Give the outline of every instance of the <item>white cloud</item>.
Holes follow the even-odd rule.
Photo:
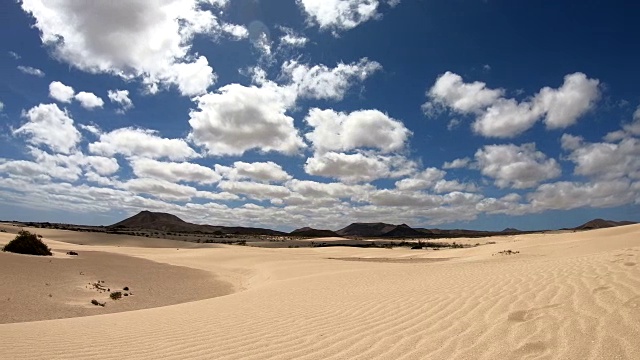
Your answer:
[[[39,29],[42,42],[51,48],[57,58],[79,69],[94,73],[108,73],[128,79],[139,77],[152,91],[160,85],[177,85],[184,96],[205,92],[215,79],[209,66],[203,61],[191,54],[191,42],[195,34],[205,34],[216,37],[225,32],[235,37],[242,36],[238,26],[229,26],[221,23],[213,11],[224,5],[221,1],[191,0],[150,0],[146,1],[126,0],[112,2],[102,1],[89,6],[74,0],[47,1],[39,0],[23,0],[22,9],[35,18],[35,26]],[[200,3],[212,4],[218,8],[203,10]],[[199,79],[192,76],[195,71],[205,77]],[[198,72],[190,67],[198,63]]]
[[[375,18],[379,16],[378,12],[379,0],[295,0],[299,7],[306,13],[308,23],[317,24],[321,30],[332,30],[336,36],[339,31],[352,29],[364,22]],[[396,3],[393,0],[391,4]]]
[[[130,161],[134,174],[140,178],[150,178],[163,180],[171,182],[193,182],[201,184],[211,184],[218,181],[222,178],[217,172],[210,168],[197,164],[185,162],[178,163],[176,162],[162,162],[151,159],[141,158],[135,158]]]
[[[491,89],[487,88],[485,83],[481,82],[465,83],[460,75],[448,71],[440,76],[439,76],[434,85],[427,91],[426,95],[431,100],[423,105],[423,109],[427,111],[431,110],[434,106],[445,106],[461,113],[478,113],[493,103],[504,95],[504,90],[500,89]]]
[[[55,104],[39,104],[21,115],[29,121],[13,132],[14,135],[24,135],[28,136],[27,142],[36,145],[45,145],[55,152],[65,153],[69,153],[74,149],[81,139],[81,135],[74,125],[74,121],[69,116],[67,112],[63,111]]]
[[[367,182],[382,178],[391,178],[409,175],[415,171],[416,164],[401,156],[396,155],[392,156],[387,156],[372,154],[365,154],[361,153],[351,154],[332,152],[328,152],[321,155],[317,154],[312,157],[307,159],[304,168],[308,174],[338,179],[342,181],[350,183],[357,182]]]
[[[301,48],[305,46],[309,42],[308,38],[295,32],[293,29],[282,26],[278,28],[285,34],[280,37],[280,46],[287,46],[297,48]]]
[[[423,106],[423,111],[428,115],[442,106],[462,114],[473,114],[476,118],[472,127],[475,132],[486,137],[508,138],[516,136],[531,128],[538,120],[543,119],[548,129],[565,128],[572,125],[595,105],[600,96],[599,81],[595,79],[588,79],[584,73],[575,73],[566,75],[562,86],[556,89],[544,87],[530,100],[520,102],[514,99],[504,98],[504,89],[488,89],[485,83],[481,82],[465,83],[460,75],[448,72],[439,77],[436,82],[427,93],[429,100]]]
[[[290,195],[291,191],[284,186],[278,185],[259,183],[247,181],[222,181],[217,185],[220,189],[233,194],[241,194],[257,200],[268,200],[276,198],[281,199]]]
[[[473,124],[473,130],[478,133],[486,137],[491,137],[508,138],[516,136],[531,128],[539,119],[542,114],[539,108],[532,108],[532,104],[527,102],[518,103],[515,99],[507,99],[501,98],[488,108]]]
[[[559,89],[554,89],[547,87],[541,89],[534,99],[534,108],[539,107],[541,112],[547,113],[544,122],[549,129],[565,128],[576,123],[577,119],[583,115],[594,106],[600,96],[599,85],[599,81],[595,79],[588,79],[584,73],[573,73],[565,76],[563,85]]]
[[[633,114],[633,118],[631,123],[624,124],[622,130],[615,131],[607,134],[604,138],[605,141],[612,142],[618,141],[627,137],[640,135],[640,107],[638,107]]]
[[[1,112],[3,111],[5,106],[3,102],[1,100],[0,103],[0,112]]]
[[[21,66],[17,66],[17,69],[22,72],[22,73],[39,77],[44,77],[45,73],[41,70],[40,69],[28,66],[24,66],[20,65]]]
[[[218,173],[231,180],[240,180],[249,179],[260,182],[283,182],[292,178],[287,172],[283,170],[281,166],[271,161],[265,162],[258,162],[250,163],[238,161],[231,167],[216,165],[215,168]]]
[[[594,183],[562,182],[551,183],[542,185],[534,192],[527,196],[530,201],[531,207],[531,211],[538,212],[549,210],[567,210],[582,207],[611,207],[620,205],[634,201],[638,196],[637,191],[633,191],[628,180],[611,180]]]
[[[58,81],[52,81],[49,86],[49,97],[50,97],[60,102],[66,103],[70,103],[74,97],[75,93],[73,88],[62,83]]]
[[[318,99],[323,99],[342,100],[350,87],[355,80],[363,81],[377,71],[383,68],[379,63],[363,58],[356,62],[347,64],[343,63],[339,63],[336,67],[330,68],[323,64],[311,66],[299,63],[294,60],[289,60],[282,65],[282,76],[290,81],[291,85],[295,88],[298,96],[307,98]]]
[[[444,169],[449,169],[464,168],[468,166],[471,160],[470,158],[466,157],[464,158],[460,158],[452,160],[454,161],[444,163],[443,166]]]
[[[79,124],[78,126],[83,130],[84,130],[94,135],[99,136],[102,132],[99,127],[95,125],[91,125]]]
[[[121,106],[120,107],[119,112],[123,113],[134,107],[133,106],[133,102],[129,99],[129,90],[108,90],[108,97],[112,103],[115,103]]]
[[[88,147],[90,152],[97,154],[108,156],[113,156],[119,154],[130,157],[144,157],[154,159],[166,158],[179,161],[199,156],[183,139],[173,139],[163,138],[157,135],[155,131],[151,130],[131,128],[120,128],[107,133],[100,134],[99,141],[91,143]]]
[[[337,112],[331,109],[323,110],[316,108],[311,108],[304,121],[315,129],[304,135],[311,142],[315,150],[321,153],[328,151],[346,151],[358,148],[374,148],[386,153],[402,150],[408,138],[412,133],[400,122],[377,110],[362,110],[349,113]]]
[[[162,200],[173,201],[188,201],[192,198],[197,195],[197,189],[193,187],[185,185],[173,183],[165,180],[145,178],[134,178],[118,185],[122,188],[139,194],[147,194]]]
[[[68,181],[77,181],[83,172],[104,175],[110,175],[118,171],[119,165],[115,159],[108,158],[97,156],[86,156],[79,152],[75,152],[68,154],[50,154],[45,151],[33,147],[29,147],[29,153],[35,159],[32,161],[17,160],[3,162],[0,166],[0,173],[4,173],[12,177],[22,177],[30,180],[34,179],[45,182],[49,181],[53,178]]]
[[[174,64],[171,69],[171,81],[177,84],[179,90],[183,95],[190,96],[199,95],[205,93],[207,88],[213,84],[216,81],[217,77],[213,72],[213,68],[209,66],[207,58],[203,56],[199,56],[195,61],[188,63],[182,63]]]
[[[495,185],[501,188],[511,187],[521,189],[537,186],[541,182],[558,177],[561,173],[560,167],[554,159],[550,159],[540,151],[536,151],[535,143],[529,143],[518,146],[512,144],[504,145],[491,145],[485,146],[477,151],[475,155],[479,167],[483,175],[488,176],[495,179]]]
[[[99,97],[92,93],[88,92],[81,91],[75,95],[75,99],[86,109],[92,109],[97,107],[101,108],[104,104],[104,101]]]
[[[21,58],[21,56],[15,52],[13,51],[8,51],[8,53],[12,58],[16,60],[20,60]]]
[[[561,138],[561,147],[566,150],[573,150],[577,149],[581,147],[584,141],[583,137],[578,136],[574,136],[569,134],[563,134]]]
[[[244,39],[248,37],[249,33],[246,27],[239,25],[226,23],[222,25],[222,30],[233,38],[237,40]]]
[[[266,84],[261,87],[230,84],[219,89],[217,93],[211,93],[195,98],[199,109],[191,111],[189,123],[192,128],[189,139],[199,146],[203,146],[209,155],[241,155],[248,150],[257,149],[263,152],[273,151],[288,154],[294,154],[305,145],[294,126],[293,118],[285,114],[287,108],[291,106],[295,98],[281,91],[279,87]]]
[[[562,146],[566,149],[573,150],[567,158],[576,164],[574,174],[600,179],[619,179],[627,177],[634,179],[640,179],[640,139],[630,137],[624,139],[618,143],[585,143],[582,141],[578,142],[572,146]],[[563,137],[563,145],[570,136],[565,134]]]
[[[293,179],[286,183],[290,189],[305,197],[314,198],[333,198],[337,199],[350,198],[356,196],[362,196],[366,193],[376,188],[369,184],[346,184],[337,182],[327,183],[304,180]]]
[[[446,172],[436,168],[431,167],[426,169],[410,178],[403,179],[396,182],[395,185],[397,189],[405,191],[410,191],[421,190],[431,188],[439,181],[443,179],[446,174]]]

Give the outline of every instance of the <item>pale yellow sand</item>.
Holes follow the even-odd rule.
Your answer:
[[[497,244],[461,249],[433,250],[328,248],[266,249],[236,246],[190,249],[154,248],[96,245],[90,249],[207,271],[232,284],[238,292],[230,295],[170,306],[93,316],[0,325],[0,359],[108,359],[116,357],[145,359],[470,359],[640,359],[640,224],[623,227],[577,233],[541,234],[465,240],[471,243],[493,241]],[[54,249],[85,251],[89,246],[47,240]],[[520,252],[514,255],[496,254],[507,249]],[[0,233],[0,244],[13,236]],[[5,283],[0,283],[0,292],[5,292]]]

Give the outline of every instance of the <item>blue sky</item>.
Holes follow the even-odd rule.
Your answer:
[[[575,226],[594,217],[640,221],[640,92],[637,87],[637,19],[640,8],[625,1],[558,1],[545,3],[467,0],[445,1],[371,0],[152,0],[100,1],[60,0],[56,2],[28,0],[0,4],[4,37],[0,47],[0,116],[2,126],[0,156],[0,219],[109,224],[142,210],[170,212],[194,222],[224,225],[264,226],[285,231],[304,226],[337,229],[356,221],[404,223],[417,227],[500,229],[507,227],[539,229]]]

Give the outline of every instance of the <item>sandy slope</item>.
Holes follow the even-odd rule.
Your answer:
[[[104,359],[120,356],[137,359],[327,359],[380,359],[639,359],[640,352],[640,224],[616,228],[575,233],[510,236],[499,239],[470,239],[472,243],[496,241],[493,245],[439,251],[335,248],[266,249],[232,246],[215,248],[185,249],[95,246],[90,249],[207,271],[232,284],[239,291],[230,295],[170,306],[86,317],[0,325],[0,359]],[[79,249],[88,247],[48,240],[52,248]],[[507,249],[520,252],[515,255],[496,254]],[[423,259],[438,258],[437,262]]]

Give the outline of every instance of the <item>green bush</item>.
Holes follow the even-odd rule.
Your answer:
[[[10,252],[24,254],[44,256],[51,256],[52,254],[49,248],[42,241],[40,238],[42,237],[25,230],[20,230],[18,234],[14,239],[4,246],[2,250],[6,252]]]

